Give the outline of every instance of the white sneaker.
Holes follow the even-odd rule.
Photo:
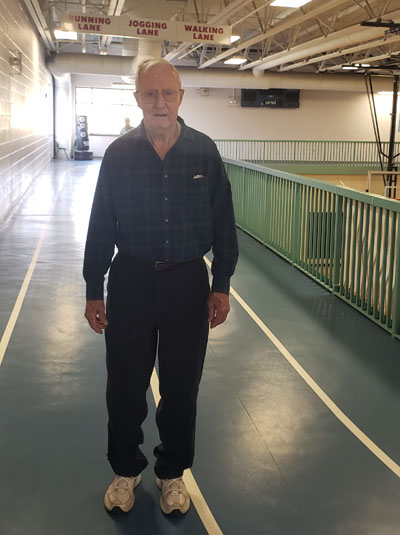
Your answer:
[[[127,513],[133,508],[135,498],[134,497],[134,488],[138,486],[141,480],[141,473],[137,477],[125,477],[116,475],[113,481],[108,488],[105,494],[104,503],[106,510],[110,512],[116,512],[121,511]]]
[[[169,514],[176,510],[180,511],[183,514],[187,512],[190,506],[190,498],[181,476],[180,478],[166,479],[162,479],[156,478],[157,485],[161,489],[162,493],[160,500],[160,505],[161,509],[165,514]]]

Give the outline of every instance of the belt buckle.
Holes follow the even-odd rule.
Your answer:
[[[168,266],[168,262],[166,261],[156,261],[155,260],[154,265],[156,271],[160,271],[166,269]]]

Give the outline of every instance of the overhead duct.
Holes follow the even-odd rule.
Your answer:
[[[134,70],[136,70],[136,66],[144,60],[157,57],[161,57],[162,53],[162,42],[160,41],[149,40],[143,39],[139,39],[138,53],[134,62]]]
[[[142,62],[148,59],[157,57],[161,57],[162,53],[162,41],[157,41],[151,40],[139,39],[138,50],[137,54],[133,62],[132,67],[133,73],[136,73],[137,66]],[[130,77],[130,81],[135,84],[134,77]]]
[[[51,73],[56,77],[65,73],[76,74],[86,74],[128,76],[133,76],[133,57],[99,55],[91,54],[80,54],[66,53],[64,54],[58,54],[50,56],[47,61],[47,65]]]
[[[268,71],[260,77],[254,77],[250,71],[243,71],[223,69],[214,69],[202,70],[182,67],[178,68],[181,78],[183,87],[190,88],[206,87],[211,88],[258,89],[279,88],[328,91],[346,91],[365,92],[365,84],[363,75],[347,74],[331,74],[281,73]],[[157,47],[141,50],[141,45],[134,62],[131,57],[90,55],[86,54],[60,54],[52,56],[48,59],[47,66],[54,76],[59,76],[64,73],[79,74],[115,75],[133,77],[136,64],[147,57],[153,57],[160,51]],[[376,91],[391,91],[391,78],[376,77],[374,87]]]
[[[139,40],[136,56],[123,56],[67,53],[63,54],[54,54],[49,57],[47,61],[47,66],[55,78],[59,77],[66,73],[77,74],[110,75],[122,76],[133,82],[133,77],[135,73],[137,65],[146,59],[154,57],[161,57],[162,45],[161,41],[143,40]]]

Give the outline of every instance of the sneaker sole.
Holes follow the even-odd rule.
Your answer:
[[[118,506],[116,505],[109,509],[104,502],[104,506],[106,511],[114,515],[122,514],[122,515],[127,513],[131,511],[134,505],[135,501],[135,497],[133,495],[133,502],[131,506]],[[142,479],[142,477],[140,473],[135,480],[134,489],[139,485]]]
[[[188,511],[190,507],[190,498],[187,499],[184,504],[180,507],[179,506],[173,507],[169,506],[168,504],[164,504],[164,503],[161,496],[160,501],[160,507],[163,513],[167,515],[169,515],[174,512],[178,512],[182,514],[186,514]],[[156,478],[156,483],[160,490],[162,489],[161,484],[160,478]]]

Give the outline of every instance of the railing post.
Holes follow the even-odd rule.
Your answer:
[[[400,214],[397,214],[397,242],[396,246],[395,267],[394,279],[393,298],[393,312],[392,327],[391,331],[393,335],[400,336]]]
[[[343,196],[336,194],[335,226],[334,243],[333,266],[332,291],[333,293],[337,293],[340,288],[340,272],[342,260],[341,257],[342,244],[343,224],[343,218],[342,214],[343,204]]]
[[[302,186],[298,183],[294,183],[293,202],[292,211],[293,215],[292,218],[291,247],[290,256],[292,264],[299,265],[300,261],[300,252],[301,230],[301,208]]]

